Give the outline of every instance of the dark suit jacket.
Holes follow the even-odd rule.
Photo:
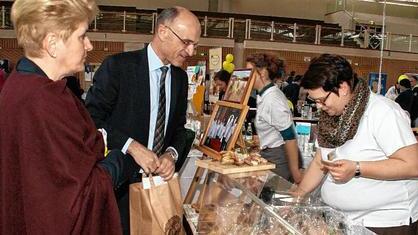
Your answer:
[[[109,149],[122,149],[129,137],[147,147],[148,143],[150,118],[150,98],[149,71],[147,53],[147,48],[137,51],[120,53],[109,57],[105,59],[93,78],[93,85],[88,92],[86,99],[86,106],[90,113],[93,120],[98,128],[104,128],[108,135],[107,139]],[[185,129],[187,101],[188,81],[186,72],[176,66],[171,66],[171,96],[169,117],[164,140],[164,149],[170,146],[175,148],[179,155],[179,159],[176,164],[176,170],[179,170],[187,154],[186,138],[187,134]],[[124,234],[129,234],[129,185],[127,184],[120,185],[116,192]],[[129,158],[131,167],[126,169],[131,176],[129,182],[136,182],[140,180],[137,173],[141,168],[134,162],[132,158]]]
[[[120,53],[106,58],[94,76],[93,81],[93,85],[89,91],[86,98],[86,106],[98,128],[103,128],[107,131],[108,137],[108,145],[109,149],[122,149],[129,137],[134,139],[143,145],[147,147],[149,133],[150,111],[150,97],[149,74],[147,52],[147,48],[137,51]],[[185,129],[187,101],[188,81],[186,72],[179,67],[171,66],[171,96],[169,117],[164,142],[164,149],[170,146],[174,147],[177,151],[180,158],[187,154],[183,150],[185,146]],[[136,168],[139,172],[139,167],[135,162]],[[180,162],[185,159],[179,159]]]

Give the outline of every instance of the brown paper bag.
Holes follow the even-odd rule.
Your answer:
[[[183,216],[182,201],[179,180],[176,174],[171,180],[164,184],[156,186],[152,176],[150,179],[151,187],[145,190],[143,182],[131,184],[129,189],[130,207],[130,229],[131,235],[154,235],[167,234],[171,235],[178,234],[183,234],[182,220]]]

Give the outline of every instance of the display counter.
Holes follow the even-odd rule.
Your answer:
[[[184,204],[185,215],[194,234],[313,234],[317,235],[324,234],[374,234],[362,226],[355,225],[340,212],[322,204],[316,192],[305,198],[294,198],[287,192],[292,186],[289,182],[270,171],[261,171],[224,175],[208,170],[198,197],[189,204]]]
[[[318,118],[314,118],[298,117],[293,117],[293,121],[296,122],[305,122],[314,123],[318,123],[319,119]]]

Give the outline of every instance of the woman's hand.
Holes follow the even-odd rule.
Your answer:
[[[298,169],[297,171],[293,172],[291,172],[293,180],[295,184],[299,184],[302,180],[304,175],[304,173],[303,169]]]
[[[291,188],[288,190],[289,194],[293,196],[298,198],[303,197],[308,194],[307,193],[307,192],[299,186],[295,184],[293,184]]]
[[[352,179],[354,177],[356,168],[356,162],[348,160],[337,160],[335,161],[321,161],[324,170],[326,170],[330,173],[334,180],[338,183],[345,183]]]

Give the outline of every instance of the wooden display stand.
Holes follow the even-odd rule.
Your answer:
[[[248,109],[247,103],[255,80],[254,74],[253,71],[246,82],[245,89],[241,90],[242,98],[234,94],[227,97],[237,97],[236,100],[240,100],[239,103],[226,100],[217,102],[208,125],[207,126],[204,135],[199,144],[196,148],[211,158],[206,160],[197,160],[196,162],[197,168],[194,177],[184,200],[184,204],[190,204],[192,203],[197,191],[200,191],[197,201],[198,205],[202,205],[202,201],[208,181],[208,177],[204,177],[205,171],[209,170],[217,172],[221,174],[230,174],[273,169],[275,168],[275,164],[269,163],[256,166],[245,166],[225,165],[221,165],[219,161],[212,161],[212,159],[220,160],[221,156],[219,149],[213,149],[211,145],[207,144],[214,124],[219,122],[219,120],[226,120],[218,117],[222,114],[217,113],[223,108],[240,110],[239,117],[235,124],[232,136],[228,139],[226,148],[221,150],[229,151],[234,149],[237,145],[246,151],[246,144],[241,133],[242,126],[244,122]],[[231,86],[234,84],[230,82],[226,92],[234,90]],[[199,183],[202,181],[203,179],[203,183]]]

